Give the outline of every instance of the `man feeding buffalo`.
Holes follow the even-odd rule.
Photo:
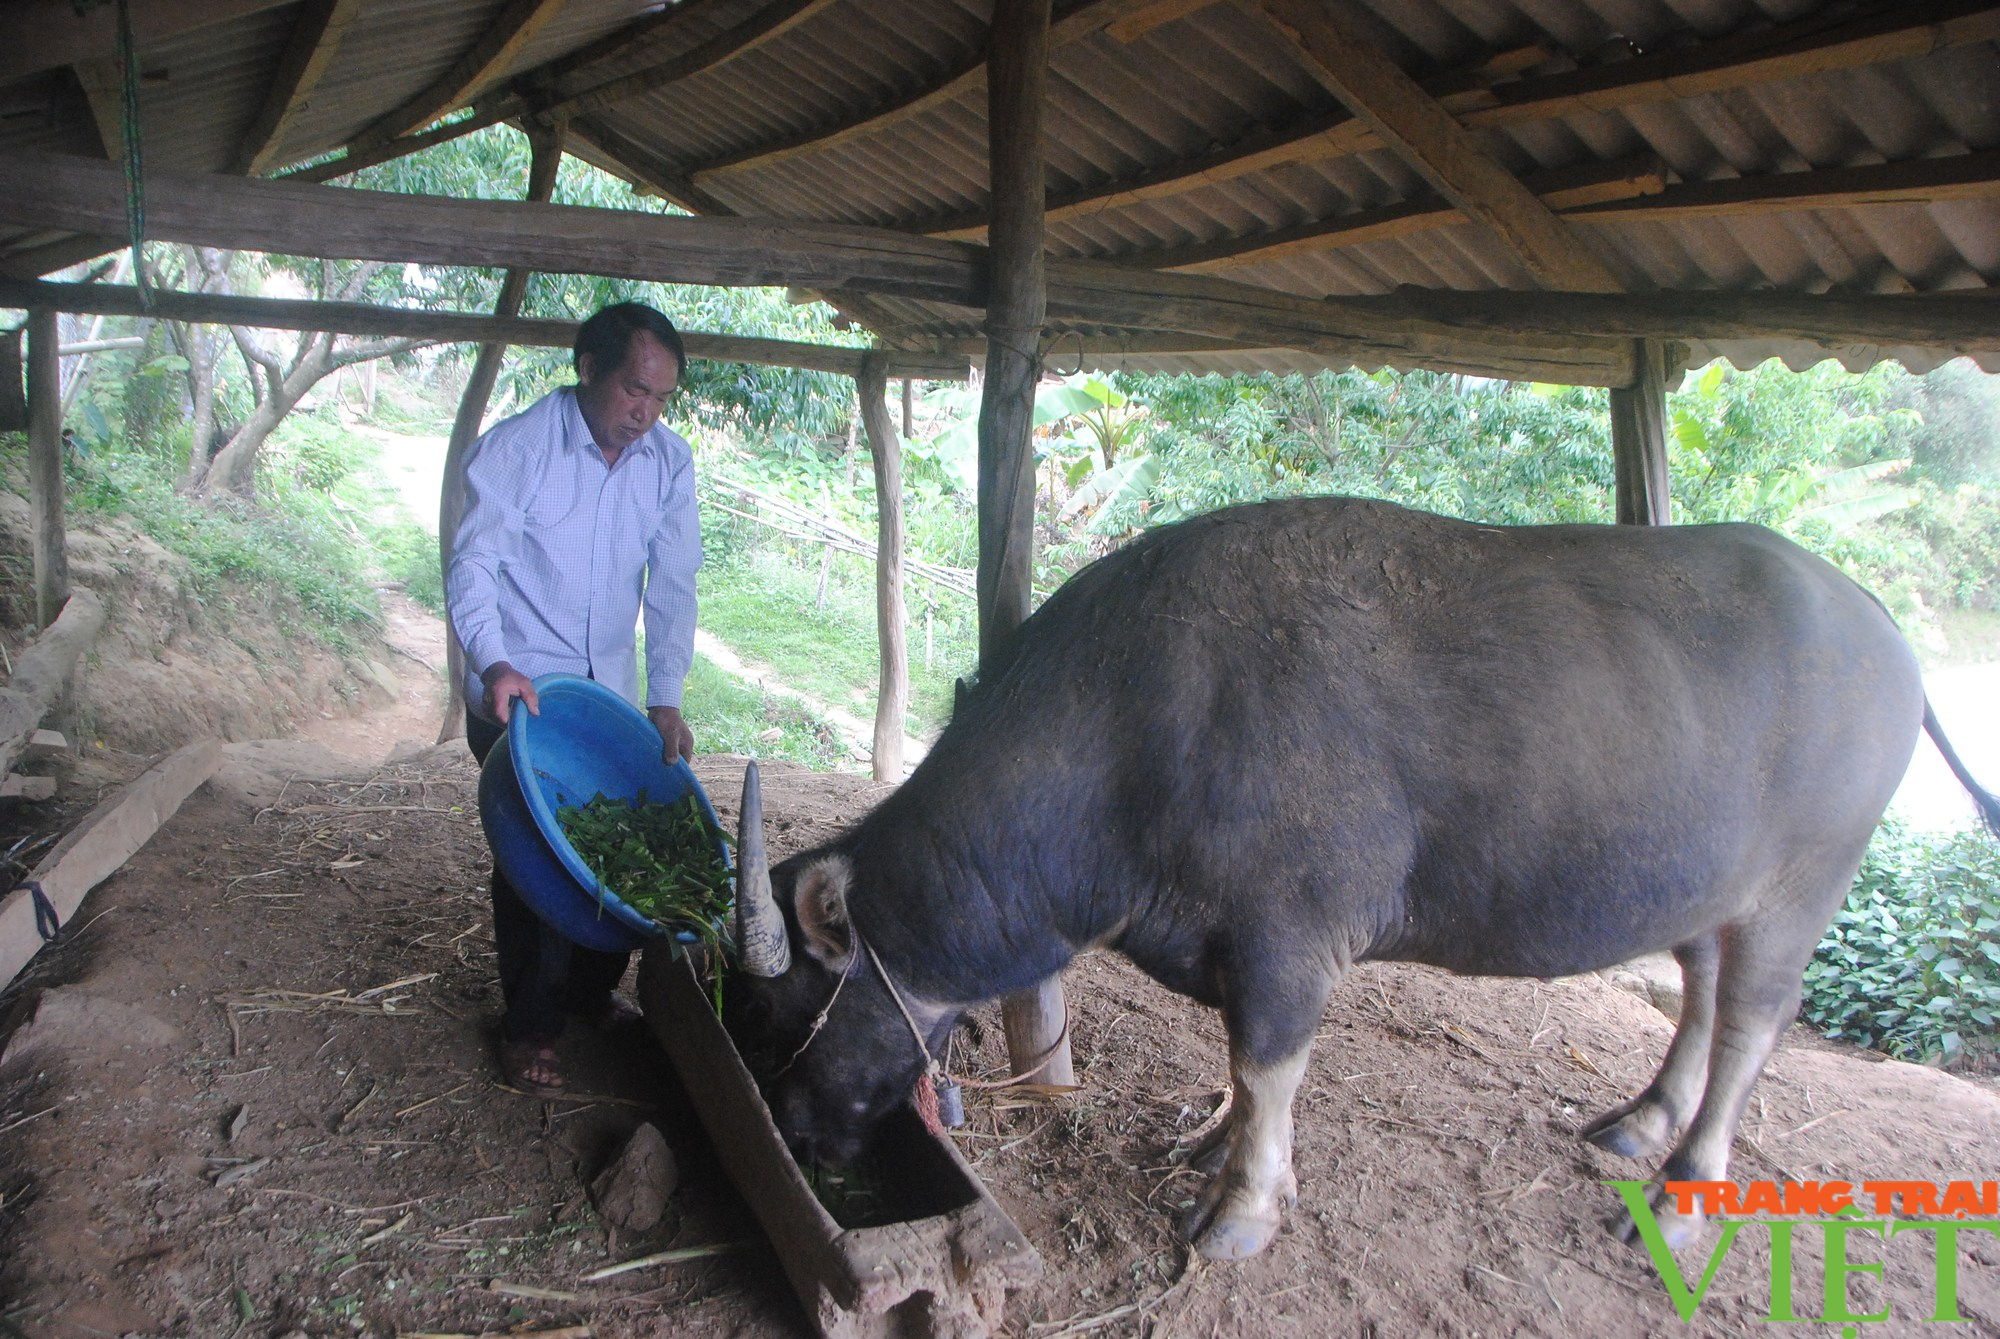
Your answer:
[[[637,702],[636,623],[644,613],[647,709],[668,760],[692,755],[693,737],[679,710],[696,624],[695,574],[702,561],[692,457],[688,444],[659,421],[686,368],[681,336],[664,315],[640,303],[622,303],[603,309],[581,324],[573,349],[577,385],[555,391],[490,429],[473,446],[466,464],[467,508],[453,547],[446,592],[450,618],[466,654],[468,745],[482,764],[515,710],[539,711],[533,678],[553,671],[587,676]],[[614,993],[630,955],[576,947],[542,922],[495,867],[490,885],[503,1002],[501,1068],[508,1083],[536,1095],[557,1095],[564,1086],[555,1045],[569,1013],[612,1024],[636,1012]]]

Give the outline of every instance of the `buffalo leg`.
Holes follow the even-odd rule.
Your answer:
[[[1227,1010],[1234,1095],[1224,1161],[1181,1226],[1202,1256],[1213,1259],[1242,1259],[1262,1250],[1279,1229],[1283,1210],[1296,1202],[1297,1186],[1292,1167],[1292,1102],[1305,1070],[1312,1039],[1332,982],[1283,982],[1266,977],[1233,975],[1232,985],[1248,981],[1256,1003],[1245,1003],[1240,990],[1232,990]]]
[[[1609,1152],[1630,1158],[1649,1157],[1666,1151],[1700,1105],[1706,1083],[1714,1027],[1719,947],[1716,934],[1710,933],[1673,950],[1683,976],[1682,1004],[1677,1028],[1659,1072],[1645,1090],[1626,1103],[1601,1115],[1584,1130],[1583,1137]]]
[[[1655,1217],[1665,1241],[1673,1249],[1693,1242],[1705,1218],[1699,1208],[1682,1215],[1662,1187],[1668,1181],[1718,1181],[1727,1179],[1730,1150],[1743,1109],[1781,1030],[1796,1013],[1803,967],[1813,944],[1800,945],[1783,927],[1735,926],[1721,931],[1713,1035],[1709,1051],[1706,1089],[1686,1134],[1663,1165],[1652,1194]],[[1636,1225],[1627,1220],[1619,1225],[1619,1234],[1629,1240],[1636,1236]]]
[[[1242,1259],[1260,1252],[1277,1232],[1283,1211],[1297,1201],[1297,1186],[1291,1163],[1292,1141],[1291,1103],[1305,1069],[1309,1052],[1309,1045],[1274,1065],[1260,1066],[1247,1063],[1233,1046],[1231,1067],[1237,1106],[1230,1119],[1227,1153],[1221,1170],[1211,1180],[1181,1228],[1202,1255],[1211,1259]]]

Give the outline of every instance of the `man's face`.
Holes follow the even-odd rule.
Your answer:
[[[623,363],[612,369],[599,369],[588,352],[579,359],[579,406],[599,447],[621,453],[659,421],[666,402],[678,384],[678,364],[672,352],[651,334],[640,330],[631,337]]]

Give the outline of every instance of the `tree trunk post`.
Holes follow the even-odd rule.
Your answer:
[[[29,423],[27,404],[23,394],[23,326],[0,331],[0,431],[24,431]]]
[[[457,410],[444,461],[440,495],[438,540],[441,573],[448,583],[456,534],[464,515],[466,499],[465,458],[480,430],[507,346],[502,343],[482,343]],[[544,203],[551,199],[562,154],[562,134],[530,121],[526,124],[532,150],[526,200]],[[449,616],[446,620],[448,699],[436,742],[442,743],[462,737],[465,731],[464,652]],[[519,314],[531,271],[512,267],[506,272],[494,314],[509,317]]]
[[[34,309],[28,314],[27,397],[29,412],[29,478],[33,525],[33,574],[38,626],[46,628],[54,621],[70,594],[70,582],[66,551],[62,427],[57,313],[51,309]]]
[[[878,510],[877,563],[877,601],[880,678],[873,736],[873,777],[878,782],[900,781],[903,767],[904,719],[908,695],[907,624],[903,579],[903,526],[901,444],[886,405],[888,353],[878,350],[865,356],[857,383],[861,413],[873,464]]]
[[[981,663],[989,664],[1000,645],[1028,616],[1032,599],[1034,525],[1033,412],[1041,366],[1040,341],[1046,315],[1043,127],[1050,0],[997,0],[992,20],[988,64],[988,117],[991,213],[986,331],[987,351],[978,434],[978,594]],[[1066,1029],[1067,1011],[1059,976],[1004,1000],[1003,1020],[1012,1068],[1017,1075],[1038,1067],[1038,1081],[1058,1086],[1075,1083]]]
[[[1640,373],[1634,385],[1609,391],[1614,455],[1616,522],[1625,525],[1663,525],[1671,523],[1666,431],[1664,349],[1658,341],[1638,341],[1635,360]]]

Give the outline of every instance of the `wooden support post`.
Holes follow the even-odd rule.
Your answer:
[[[874,351],[865,356],[857,383],[861,415],[873,464],[878,511],[876,575],[880,678],[873,736],[873,778],[879,782],[897,782],[902,777],[904,724],[908,693],[905,597],[903,583],[903,518],[901,488],[901,446],[886,404],[888,352]]]
[[[914,436],[914,415],[912,377],[904,376],[901,381],[902,434],[905,439]]]
[[[466,502],[465,456],[478,437],[507,344],[481,343],[455,418],[443,468],[439,509],[439,546],[441,569],[448,583],[457,529],[463,520]],[[551,198],[562,153],[562,134],[530,123],[531,160],[526,199],[544,203]],[[448,698],[436,743],[463,737],[465,731],[464,652],[450,618],[446,620]],[[501,317],[518,316],[531,270],[516,267],[507,270],[494,314]]]
[[[986,334],[987,352],[978,435],[978,600],[982,665],[1028,616],[1032,600],[1034,482],[1032,432],[1035,396],[1041,370],[1040,339],[1046,316],[1043,127],[1050,0],[996,0],[988,59],[988,125],[992,226]],[[1041,1065],[1037,1077],[1045,1084],[1074,1084],[1061,980],[1055,977],[1004,1000],[1003,1023],[1014,1073]]]
[[[0,331],[0,431],[25,431],[29,423],[27,406],[23,391],[23,326]]]
[[[1664,350],[1659,341],[1637,341],[1638,381],[1629,387],[1610,389],[1615,475],[1615,513],[1617,524],[1662,525],[1671,523],[1665,420]]]
[[[28,316],[29,485],[33,519],[33,569],[37,624],[46,628],[60,612],[70,593],[65,534],[62,426],[57,315],[53,309],[33,309]]]

